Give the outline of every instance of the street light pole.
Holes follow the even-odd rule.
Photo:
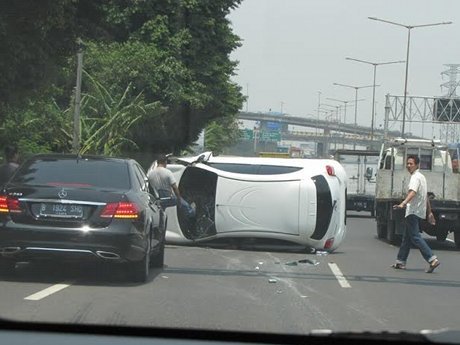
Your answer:
[[[336,109],[336,113],[337,111],[337,106],[335,105],[328,104],[322,103],[321,106],[326,106]],[[333,114],[333,110],[329,111],[332,113],[330,114]],[[331,116],[332,118],[332,115]]]
[[[321,98],[321,91],[318,91],[318,98],[317,115],[317,119],[319,125],[320,115]],[[316,134],[318,134],[318,126],[316,126]]]
[[[333,126],[328,123],[333,121],[332,119],[334,115],[334,111],[335,110],[331,109],[324,108],[324,106],[329,106],[327,107],[335,108],[336,106],[328,104],[322,103],[321,103],[319,109],[325,113],[325,120],[326,124],[325,128],[324,137],[328,136],[330,142],[331,138],[331,126],[333,129]],[[337,145],[337,144],[335,141],[334,146],[335,150]]]
[[[374,137],[375,112],[375,97],[376,77],[376,72],[377,66],[390,64],[401,63],[405,62],[406,61],[401,61],[379,62],[372,62],[348,57],[345,59],[352,61],[373,65],[373,89],[372,106],[371,127],[371,141],[373,141]]]
[[[374,131],[375,113],[375,94],[376,84],[375,86],[376,80],[376,72],[377,66],[378,65],[374,64],[373,73],[373,87],[372,106],[371,127],[371,145],[372,145],[374,138]]]
[[[411,29],[409,26],[408,30],[407,49],[406,57],[405,76],[404,90],[403,101],[403,115],[402,130],[401,130],[403,139],[405,136],[405,129],[406,109],[407,96],[408,76],[409,61],[409,57],[410,37]]]
[[[358,89],[356,86],[355,91],[355,108],[354,123],[356,129],[357,126],[357,107],[358,93]]]
[[[344,103],[344,122],[343,120],[344,126],[346,126],[346,117],[347,103],[350,101],[344,101],[332,98],[326,98],[329,100],[340,102]],[[345,142],[342,143],[342,148],[345,148]],[[340,120],[339,121],[340,123]]]
[[[339,110],[340,106],[323,103],[322,106],[327,106],[335,109],[336,113],[335,114],[336,120],[337,118],[337,124],[333,127],[337,128],[335,129],[340,132],[340,127]],[[331,110],[330,113],[331,113],[330,118],[331,116],[331,122],[334,122],[333,118],[334,116],[334,110]],[[336,150],[337,146],[337,141],[335,138],[334,143],[334,147]]]
[[[407,93],[408,77],[409,59],[410,37],[410,33],[413,28],[424,27],[452,24],[452,21],[417,25],[407,25],[386,20],[374,17],[368,17],[369,19],[386,23],[402,27],[408,29],[407,51],[406,54],[406,66],[404,87],[403,110],[403,117],[401,134],[404,139],[405,134],[405,130],[406,108]]]
[[[375,85],[356,86],[344,84],[337,83],[333,83],[333,85],[340,86],[344,87],[351,88],[355,89],[355,109],[354,124],[356,129],[357,127],[357,117],[358,99],[358,89],[372,87]],[[354,146],[354,150],[356,146],[356,144],[355,143]],[[380,85],[376,85],[374,86],[378,86]]]
[[[344,119],[343,123],[346,124],[346,120],[347,104],[352,101],[350,101],[350,100],[345,101],[343,100],[332,98],[326,98],[326,99],[339,102],[344,103]],[[358,101],[362,101],[365,99],[358,99]],[[351,100],[353,101],[355,100]]]

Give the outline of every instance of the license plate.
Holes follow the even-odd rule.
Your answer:
[[[70,218],[83,218],[83,206],[76,205],[60,204],[54,204],[42,203],[40,206],[39,215],[43,217],[47,217]]]
[[[357,201],[359,202],[354,202],[354,206],[357,207],[363,208],[367,208],[367,203],[365,202],[361,202]]]

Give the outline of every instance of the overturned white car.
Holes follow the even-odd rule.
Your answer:
[[[167,243],[183,244],[222,238],[258,238],[283,240],[318,249],[331,251],[337,248],[342,241],[346,231],[346,174],[342,166],[335,160],[311,159],[295,159],[213,156],[208,152],[196,157],[176,158],[173,163],[166,165],[174,174],[183,199],[196,204],[196,217],[189,219],[175,206],[166,208],[168,219],[166,238]]]

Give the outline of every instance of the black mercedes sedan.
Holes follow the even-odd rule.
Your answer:
[[[149,267],[162,267],[164,262],[165,230],[166,221],[164,212],[159,200],[149,185],[148,180],[143,169],[135,160],[94,156],[85,156],[54,154],[43,154],[34,156],[23,163],[0,192],[0,263],[3,270],[13,270],[18,261],[53,260],[69,260],[76,261],[87,260],[106,261],[121,264],[125,266],[127,276],[134,281],[145,282],[149,274]]]

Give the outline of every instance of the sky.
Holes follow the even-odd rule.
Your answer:
[[[361,86],[373,84],[373,65],[346,60],[346,56],[375,63],[406,60],[408,29],[369,19],[375,17],[407,25],[416,25],[452,21],[451,25],[415,28],[411,30],[408,83],[408,94],[415,96],[439,96],[448,92],[439,85],[449,80],[440,73],[448,69],[445,64],[460,64],[460,0],[252,0],[244,0],[229,16],[234,32],[242,39],[242,45],[230,57],[239,62],[234,81],[242,87],[243,93],[248,95],[248,100],[243,109],[253,112],[278,111],[292,115],[316,117],[320,92],[321,102],[334,106],[343,104],[326,98],[350,101],[347,106],[347,123],[354,121],[354,109],[355,89],[333,85],[333,83]],[[375,128],[383,123],[385,95],[404,95],[405,63],[377,66],[376,111]],[[358,98],[363,100],[358,103],[358,124],[370,126],[372,109],[372,87],[358,90]],[[321,106],[325,109],[334,109],[329,106]]]

